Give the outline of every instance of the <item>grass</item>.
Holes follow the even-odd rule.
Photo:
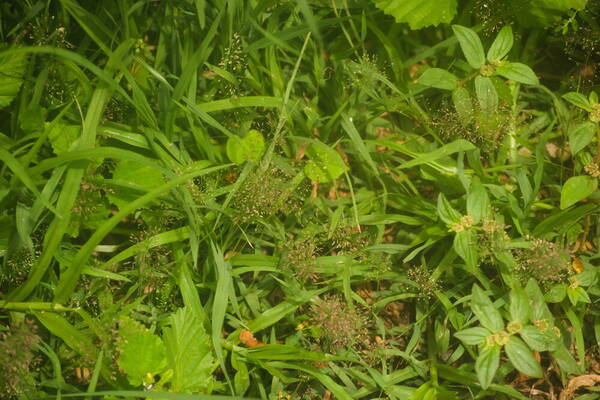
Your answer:
[[[399,11],[413,0],[395,1],[397,16],[382,1],[247,1],[23,0],[0,7],[0,399],[123,398],[192,399],[505,399],[550,398],[591,400],[600,397],[592,386],[600,376],[599,192],[600,138],[597,70],[600,2],[591,0],[578,9],[560,5],[550,11],[532,3],[516,11],[505,1],[491,12],[487,0],[460,1],[451,24],[429,9],[422,29]]]

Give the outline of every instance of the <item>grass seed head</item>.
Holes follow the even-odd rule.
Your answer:
[[[524,282],[531,277],[535,278],[539,282],[544,285],[566,281],[569,272],[571,257],[570,252],[564,246],[539,238],[528,238],[531,244],[531,248],[521,249],[515,252],[518,263],[517,271]]]
[[[365,317],[359,313],[357,309],[351,310],[343,299],[338,295],[326,295],[313,304],[310,309],[311,319],[311,325],[318,329],[318,334],[321,345],[325,350],[332,351],[337,351],[343,348],[347,348],[355,344],[365,340],[367,331],[367,322]]]

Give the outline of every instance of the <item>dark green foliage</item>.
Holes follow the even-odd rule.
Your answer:
[[[600,286],[600,103],[598,98],[600,41],[599,0],[427,0],[242,1],[33,0],[0,3],[0,400],[74,397],[196,399],[222,396],[270,399],[525,399],[537,396],[595,399],[596,392],[568,384],[573,377],[597,374]]]

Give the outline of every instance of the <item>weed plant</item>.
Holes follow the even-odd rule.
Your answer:
[[[600,101],[600,0],[329,0],[169,0],[18,0],[0,3],[0,400],[87,398],[227,399],[533,399],[599,399],[600,355]]]

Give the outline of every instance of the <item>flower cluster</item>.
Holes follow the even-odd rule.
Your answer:
[[[36,360],[35,352],[34,354],[36,344],[40,341],[40,337],[36,333],[36,328],[30,321],[26,320],[17,326],[11,326],[10,330],[0,334],[0,397],[5,394],[7,399],[13,398],[31,398],[35,387],[31,373],[31,369],[35,366]]]
[[[542,284],[547,284],[565,281],[568,275],[571,257],[569,251],[561,245],[539,238],[529,238],[531,244],[531,248],[521,249],[515,252],[518,263],[517,271],[524,282],[531,277],[536,279]]]
[[[365,317],[355,309],[351,309],[343,299],[338,295],[327,295],[317,301],[311,306],[310,311],[311,317],[310,322],[313,327],[317,329],[317,335],[323,348],[330,351],[337,351],[343,348],[347,348],[353,345],[366,340],[367,336],[367,322]]]

